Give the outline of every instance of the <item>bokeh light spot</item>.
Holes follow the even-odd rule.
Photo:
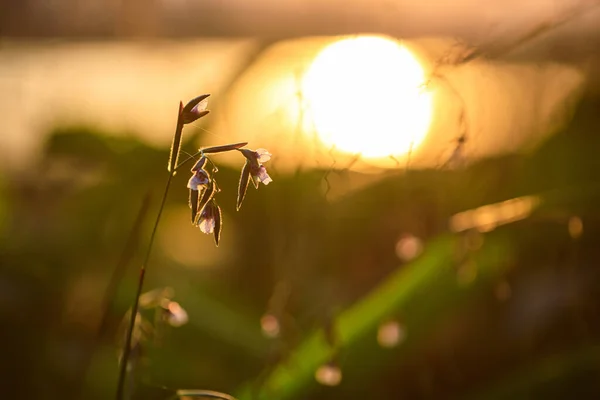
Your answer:
[[[318,368],[315,374],[315,379],[321,384],[327,386],[335,386],[339,385],[342,379],[342,373],[340,369],[336,364],[328,363],[323,365]]]
[[[407,234],[408,235],[403,235],[397,243],[395,248],[396,254],[400,260],[407,262],[412,260],[421,254],[423,248],[423,244],[421,240],[413,235]]]
[[[278,318],[270,314],[267,314],[262,317],[260,322],[262,331],[265,336],[269,338],[275,338],[279,336],[280,332],[280,324]]]
[[[387,348],[391,348],[395,347],[405,339],[406,333],[404,328],[398,321],[393,320],[382,323],[379,327],[377,338],[378,343],[383,347]]]
[[[583,233],[583,224],[582,219],[576,216],[574,216],[569,219],[568,224],[568,229],[570,236],[574,239],[578,239]]]

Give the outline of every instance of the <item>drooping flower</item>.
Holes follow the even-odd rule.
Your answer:
[[[213,197],[203,208],[198,219],[198,226],[201,231],[206,234],[214,234],[215,244],[218,246],[220,238],[221,226],[221,210]]]
[[[199,218],[198,225],[201,231],[206,234],[210,234],[214,232],[215,224],[215,210],[211,201],[203,208]]]
[[[198,221],[198,226],[202,232],[206,234],[210,234],[214,232],[216,221],[216,215],[217,211],[215,202],[209,201],[203,208],[200,214]]]
[[[261,164],[270,160],[273,155],[265,149],[261,148],[256,150],[242,149],[239,150],[246,158],[249,162],[250,175],[251,175],[255,187],[258,187],[259,181],[267,185],[272,182],[272,178],[268,174],[266,168]]]
[[[271,182],[272,182],[272,179],[268,174],[265,167],[261,165],[257,168],[253,168],[251,164],[250,172],[253,179],[255,183],[257,186],[259,181],[267,185]]]
[[[203,169],[198,169],[192,172],[194,173],[188,182],[187,187],[192,190],[197,191],[208,184],[210,179],[208,173]]]
[[[191,170],[193,174],[188,182],[187,186],[189,189],[189,206],[191,210],[191,221],[195,226],[198,212],[210,198],[207,196],[212,196],[213,192],[209,174],[203,168],[206,163],[206,157],[202,156]],[[202,201],[199,200],[203,189],[205,194],[202,197]],[[206,188],[210,190],[204,190]]]

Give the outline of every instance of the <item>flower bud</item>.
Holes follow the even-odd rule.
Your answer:
[[[200,118],[208,114],[210,110],[206,110],[208,103],[207,98],[211,95],[207,94],[204,94],[193,99],[188,102],[181,112],[181,120],[183,124],[188,124],[195,121]]]

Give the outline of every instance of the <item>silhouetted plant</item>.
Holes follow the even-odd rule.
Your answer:
[[[209,94],[204,94],[189,101],[185,106],[180,102],[175,133],[173,137],[167,169],[169,173],[162,199],[139,275],[136,294],[133,305],[126,316],[128,320],[121,358],[118,385],[116,399],[121,400],[125,397],[125,384],[128,372],[132,369],[132,353],[139,354],[141,343],[151,335],[155,338],[157,329],[165,323],[175,326],[179,326],[187,322],[187,313],[178,303],[171,301],[172,291],[167,288],[155,290],[142,295],[145,273],[172,179],[181,166],[192,160],[196,161],[191,170],[192,175],[187,184],[189,191],[189,202],[192,224],[207,234],[213,234],[215,243],[218,247],[222,226],[222,213],[215,196],[220,190],[216,180],[217,166],[208,155],[237,150],[245,157],[246,161],[241,171],[236,206],[239,211],[245,197],[248,184],[251,179],[256,189],[261,182],[267,186],[272,180],[263,164],[273,156],[265,149],[250,150],[244,148],[248,142],[236,143],[210,147],[202,149],[182,162],[178,164],[184,126],[193,122],[209,114],[207,107]],[[192,396],[197,395],[231,399],[229,395],[208,391],[193,391],[185,395]],[[141,316],[140,307],[144,309],[154,309],[156,315],[154,325]]]

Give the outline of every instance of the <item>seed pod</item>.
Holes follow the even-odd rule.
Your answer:
[[[197,97],[188,102],[182,111],[182,115],[181,120],[182,124],[188,124],[197,120],[198,119],[203,117],[211,111],[205,109],[207,108],[208,102],[206,99],[210,94],[206,94]]]
[[[210,96],[210,94],[203,94],[189,101],[183,109],[183,113],[188,113],[192,111],[193,108],[197,106],[200,102],[204,100]]]
[[[220,236],[222,224],[222,218],[221,211],[220,207],[215,203],[217,202],[213,200],[214,204],[216,208],[215,219],[214,238],[216,246],[218,247],[220,239]]]
[[[191,218],[192,224],[194,224],[196,220],[198,212],[198,207],[199,191],[197,190],[191,190],[190,188],[189,193],[189,205],[191,209]]]
[[[177,164],[181,146],[181,140],[183,128],[183,121],[182,116],[183,110],[183,106],[182,102],[180,102],[178,114],[178,118],[176,128],[171,147],[168,165],[168,172],[174,173]]]
[[[250,165],[247,160],[242,170],[238,187],[237,205],[236,209],[239,210],[245,197],[250,177]]]
[[[196,219],[194,223],[196,226],[198,217],[202,212],[204,208],[213,197],[216,192],[216,186],[212,180],[211,181],[206,189],[203,194],[198,203]]]

